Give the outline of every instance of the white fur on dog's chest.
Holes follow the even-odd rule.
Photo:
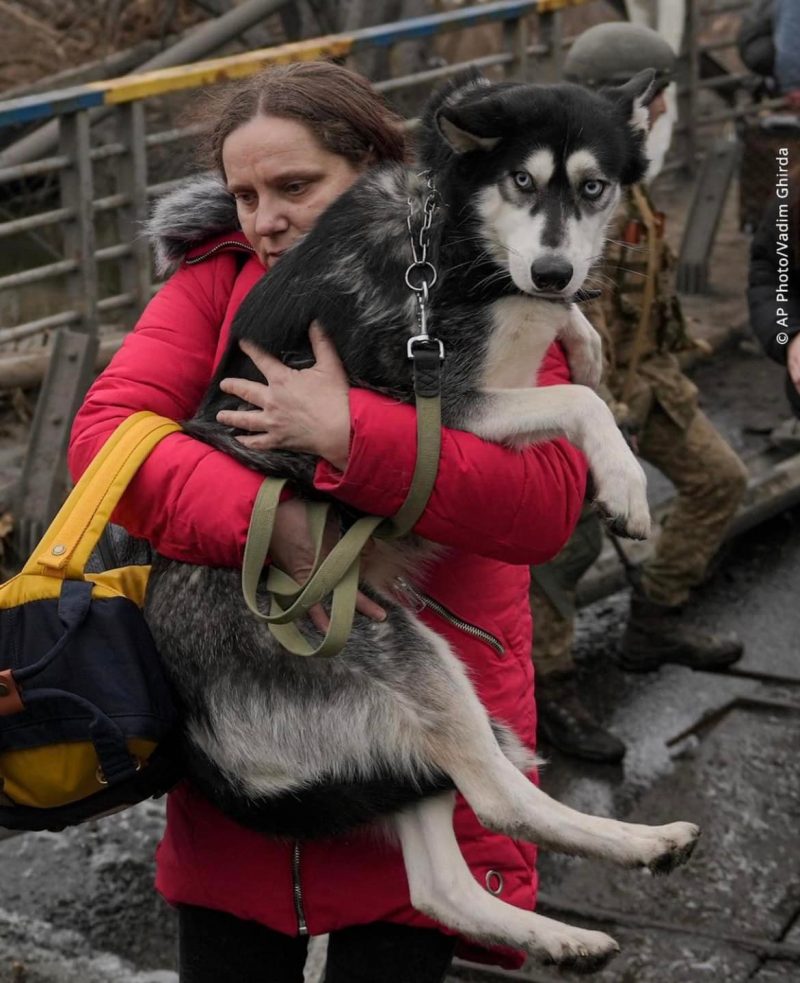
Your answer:
[[[486,353],[485,368],[481,384],[484,389],[508,389],[527,388],[535,384],[540,364],[546,351],[569,317],[568,309],[560,305],[524,296],[502,298],[494,303],[491,309],[492,327]]]

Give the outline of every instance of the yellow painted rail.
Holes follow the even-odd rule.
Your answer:
[[[44,119],[92,107],[125,103],[156,96],[175,90],[196,88],[254,74],[267,66],[303,60],[342,57],[378,47],[389,47],[404,41],[415,40],[486,23],[513,21],[532,13],[549,13],[572,6],[583,5],[591,0],[504,0],[499,2],[362,29],[348,34],[337,34],[149,72],[127,76],[0,102],[0,127]]]

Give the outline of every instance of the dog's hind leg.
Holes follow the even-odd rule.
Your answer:
[[[617,943],[605,933],[572,927],[508,904],[484,891],[475,880],[462,855],[453,830],[452,819],[454,800],[453,792],[422,800],[399,814],[393,820],[400,839],[412,902],[416,909],[465,936],[489,944],[500,944],[523,950],[541,961],[580,972],[592,972],[600,968],[619,951]]]
[[[449,776],[466,799],[483,825],[512,837],[538,843],[559,852],[609,860],[627,867],[646,867],[657,873],[666,872],[688,859],[700,832],[695,825],[680,822],[654,827],[583,814],[554,800],[526,778],[511,762],[499,745],[488,718],[460,664],[443,639],[421,626],[429,636],[438,657],[434,662],[449,674],[448,682],[432,677],[424,682],[431,693],[437,685],[449,689],[449,697],[438,699],[438,724],[427,731],[426,758]]]

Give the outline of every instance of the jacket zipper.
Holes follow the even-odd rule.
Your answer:
[[[300,850],[301,846],[299,841],[295,841],[293,846],[292,863],[292,871],[294,902],[298,925],[298,933],[302,936],[308,936],[309,932],[304,910],[300,877]]]
[[[407,582],[404,578],[398,577],[396,581],[401,591],[411,597],[418,604],[420,609],[427,607],[448,623],[472,637],[478,638],[490,646],[501,656],[505,655],[505,647],[499,639],[487,631],[460,618],[439,602],[418,590]]]
[[[218,243],[204,254],[185,260],[185,265],[193,265],[202,261],[224,248],[230,247],[234,247],[255,253],[254,249],[251,245],[242,243],[234,240],[229,240]]]

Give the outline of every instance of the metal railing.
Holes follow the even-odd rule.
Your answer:
[[[59,152],[45,159],[4,167],[0,151],[0,186],[50,185],[43,211],[0,221],[0,243],[7,257],[18,237],[35,233],[34,254],[21,268],[0,275],[0,353],[27,348],[29,338],[38,342],[63,325],[97,334],[101,327],[129,328],[152,293],[148,249],[139,234],[151,201],[180,181],[148,182],[151,157],[169,147],[184,144],[201,131],[199,126],[186,126],[146,133],[146,108],[150,101],[256,72],[269,65],[322,57],[348,57],[373,48],[392,48],[400,44],[494,22],[504,26],[505,49],[468,62],[481,68],[501,68],[510,76],[525,77],[534,58],[538,64],[537,77],[559,78],[564,44],[560,14],[565,7],[584,5],[598,0],[508,0],[501,2],[191,64],[0,102],[0,129],[32,121],[59,120]],[[703,115],[699,108],[700,94],[740,87],[752,77],[743,72],[702,79],[702,59],[734,43],[733,39],[704,45],[699,42],[700,28],[709,16],[741,10],[747,3],[713,3],[690,0],[682,128],[686,143],[680,165],[695,165],[701,128],[741,118],[752,111],[751,100]],[[376,88],[390,95],[433,83],[455,73],[463,64],[453,64],[378,82]],[[92,147],[87,115],[92,108],[113,107],[111,118],[97,127],[103,142]],[[529,15],[538,16],[537,43],[528,42]],[[43,303],[42,286],[51,287],[53,310]],[[17,292],[16,304],[1,303],[11,290]]]
[[[13,216],[0,223],[6,269],[0,276],[0,351],[11,352],[16,363],[13,378],[25,377],[26,361],[41,369],[43,348],[50,353],[22,476],[12,497],[21,532],[17,539],[20,552],[31,549],[65,494],[64,459],[70,421],[94,373],[98,356],[105,362],[154,292],[148,244],[140,234],[152,200],[179,182],[190,167],[189,159],[165,172],[162,157],[158,184],[149,180],[157,153],[174,155],[200,131],[196,125],[147,130],[152,117],[165,116],[164,101],[196,89],[256,73],[267,66],[321,58],[344,59],[375,48],[393,49],[402,44],[493,23],[502,28],[503,50],[469,62],[518,78],[529,77],[529,58],[538,57],[542,76],[559,78],[563,43],[560,21],[561,9],[597,0],[506,0],[494,3],[148,72],[0,102],[0,128],[58,120],[57,150],[45,159],[8,164],[0,152],[0,187],[39,192],[44,205],[39,213]],[[377,89],[393,94],[434,82],[458,71],[464,64],[454,64],[376,83]],[[528,22],[532,14],[538,18],[538,40],[531,45]],[[92,130],[90,114],[102,107],[112,109]],[[8,269],[21,251],[35,252]],[[2,303],[11,295],[16,304]]]
[[[0,151],[0,186],[39,195],[44,207],[38,213],[12,216],[0,223],[0,243],[7,267],[0,275],[0,367],[13,360],[13,379],[26,378],[26,369],[41,372],[43,352],[55,352],[37,410],[30,450],[16,498],[19,512],[40,524],[52,515],[64,492],[56,470],[65,450],[68,421],[94,371],[97,357],[105,362],[154,292],[148,243],[140,235],[151,201],[178,183],[191,166],[188,158],[180,162],[181,148],[201,131],[197,125],[163,127],[164,101],[213,84],[253,74],[270,65],[326,57],[347,58],[375,48],[393,49],[400,45],[492,23],[502,27],[503,49],[463,63],[447,65],[375,83],[377,89],[392,95],[427,86],[456,72],[467,64],[501,71],[509,77],[528,78],[535,59],[537,80],[560,79],[563,53],[570,40],[563,35],[562,13],[566,7],[583,6],[599,0],[508,0],[154,71],[0,102],[0,129],[38,121],[58,120],[58,149],[47,158],[6,166]],[[699,32],[704,17],[723,10],[705,0],[689,0],[688,48],[684,63],[682,132],[686,140],[681,165],[695,166],[699,128],[737,117],[751,109],[738,104],[702,117],[699,113],[700,93],[738,84],[738,79],[702,79],[702,65],[722,44],[700,45]],[[92,130],[90,114],[100,107],[110,108],[110,114]],[[727,2],[723,11],[737,10],[747,4]],[[530,38],[531,16],[536,20],[536,40]],[[164,154],[170,154],[170,167],[164,175]],[[158,183],[149,181],[154,169],[160,171]]]
[[[154,150],[189,139],[200,131],[198,126],[146,133],[146,101],[255,73],[269,65],[323,57],[345,58],[376,47],[392,48],[402,43],[495,22],[504,26],[505,51],[475,59],[471,64],[502,67],[510,76],[525,77],[530,55],[551,59],[557,77],[561,48],[557,22],[561,8],[593,0],[508,0],[501,2],[216,59],[0,102],[0,128],[57,118],[60,132],[58,153],[43,160],[3,167],[0,151],[0,185],[51,182],[46,210],[0,222],[0,238],[7,250],[10,239],[35,231],[42,246],[32,265],[0,275],[0,293],[38,286],[36,301],[41,305],[41,285],[48,284],[70,302],[57,311],[48,310],[35,317],[16,316],[14,326],[0,326],[0,346],[15,345],[64,325],[97,334],[102,320],[113,311],[122,327],[130,326],[152,293],[147,245],[139,238],[140,225],[147,217],[149,201],[178,182],[148,183],[149,158]],[[462,65],[450,65],[377,83],[378,89],[389,94],[431,83],[455,73]],[[111,119],[100,126],[105,142],[91,146],[88,112],[97,106],[115,107]],[[538,13],[540,43],[529,45],[527,16]],[[104,217],[105,244],[98,249],[99,220]],[[98,194],[98,167],[102,167],[102,182],[110,193]],[[47,244],[59,258],[47,263]],[[117,270],[110,273],[105,265],[113,263]],[[29,307],[22,296],[22,312]]]

